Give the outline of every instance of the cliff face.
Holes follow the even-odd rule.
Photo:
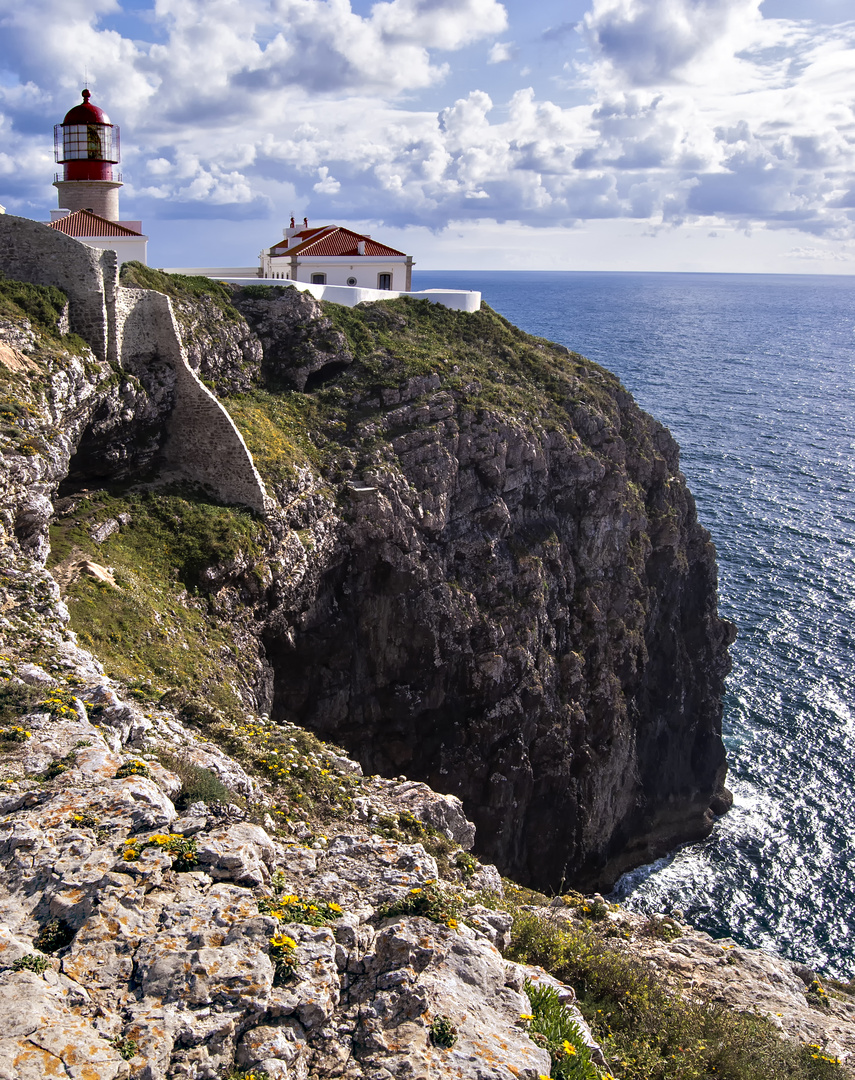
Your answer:
[[[200,673],[196,694],[225,708],[217,676],[238,703],[268,710],[276,722],[295,722],[343,744],[370,772],[408,776],[459,796],[478,828],[478,851],[512,876],[543,887],[610,883],[621,871],[709,830],[712,811],[726,808],[720,702],[732,629],[717,617],[714,551],[679,470],[678,449],[666,429],[640,410],[612,375],[561,347],[525,335],[488,310],[468,315],[405,299],[347,311],[291,291],[248,289],[223,297],[172,295],[189,365],[218,392],[249,447],[276,507],[226,552],[217,546],[190,566],[177,552],[188,540],[189,505],[171,551],[185,606],[203,612],[227,646],[191,632],[189,615],[180,626]],[[47,527],[58,486],[69,499],[56,519],[62,537],[77,528],[70,553],[55,546],[53,563],[69,594],[72,624],[110,664],[142,674],[140,645],[118,662],[108,629],[86,624],[80,560],[117,561],[150,511],[135,503],[128,523],[93,542],[108,504],[88,505],[87,533],[76,527],[80,489],[105,488],[121,501],[131,478],[158,484],[175,387],[157,355],[122,358],[132,375],[89,356],[42,371],[44,395],[29,386],[31,423],[60,433],[51,450],[12,458],[4,495],[9,539],[39,562],[47,553]],[[178,658],[147,677],[188,688],[190,667]],[[148,641],[167,636],[153,607]]]
[[[273,712],[340,740],[371,771],[412,776],[460,796],[477,825],[481,851],[508,872],[529,883],[558,888],[561,879],[597,883],[710,828],[710,805],[723,809],[724,754],[720,738],[721,696],[732,629],[717,618],[714,550],[679,470],[678,449],[667,430],[639,409],[613,376],[558,346],[528,338],[488,311],[469,317],[409,304],[387,305],[337,319],[347,338],[341,343],[312,300],[284,295],[277,301],[237,300],[252,323],[264,317],[267,378],[300,386],[326,420],[316,441],[327,440],[324,473],[338,500],[309,521],[310,586],[275,603],[263,637],[274,680]],[[295,371],[272,343],[291,339],[304,334]]]

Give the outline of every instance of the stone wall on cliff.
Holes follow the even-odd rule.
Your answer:
[[[60,288],[69,298],[70,329],[84,339],[99,359],[106,360],[108,352],[108,303],[114,294],[118,277],[116,252],[95,250],[41,223],[11,215],[0,215],[0,270],[10,278]]]
[[[166,405],[162,437],[145,440],[156,443],[132,463],[151,465],[175,479],[186,479],[207,487],[224,502],[245,505],[262,514],[271,505],[242,437],[216,396],[201,381],[188,362],[169,297],[154,291],[119,287],[115,252],[96,251],[61,233],[27,219],[4,215],[0,224],[0,271],[12,278],[60,288],[69,298],[69,326],[90,345],[97,357],[141,379],[150,395]],[[112,455],[91,436],[84,451],[89,460]]]

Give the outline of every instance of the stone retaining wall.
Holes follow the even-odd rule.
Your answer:
[[[171,366],[175,375],[175,403],[168,421],[167,438],[163,451],[165,468],[209,488],[221,501],[248,506],[257,512],[264,513],[268,502],[264,487],[245,442],[224,407],[191,369],[183,348],[169,297],[159,292],[119,287],[116,294],[115,342],[120,366],[131,371],[152,355]]]
[[[84,339],[99,359],[106,360],[108,355],[108,325],[107,298],[114,293],[117,282],[117,259],[114,251],[96,251],[68,236],[36,221],[11,215],[0,215],[0,270],[10,278],[35,284],[60,288],[69,298],[69,328]]]
[[[115,251],[96,251],[62,233],[30,220],[4,214],[0,218],[0,270],[10,278],[60,288],[69,298],[69,328],[81,336],[99,358],[136,374],[156,360],[170,367],[175,375],[175,403],[169,417],[163,460],[164,470],[205,486],[222,502],[244,505],[262,514],[272,506],[245,442],[225,409],[189,367],[168,296],[148,290],[122,288],[118,284],[117,261]]]

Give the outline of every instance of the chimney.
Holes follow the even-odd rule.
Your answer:
[[[363,256],[365,255],[365,241],[361,239],[357,244],[357,249],[358,255]]]
[[[70,215],[71,211],[68,209],[61,208],[50,211],[50,218],[51,222],[59,221],[65,217]]]

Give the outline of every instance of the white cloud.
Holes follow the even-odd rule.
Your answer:
[[[760,20],[759,11],[761,0],[593,0],[592,10],[583,19],[584,29],[596,55],[611,68],[619,80],[633,87],[659,86],[675,81],[697,81],[705,76],[713,65],[722,77],[721,65],[730,63],[734,55],[754,41],[754,31]]]
[[[518,51],[513,42],[495,42],[490,49],[488,56],[488,64],[494,64],[501,63],[510,61],[516,58]]]
[[[330,175],[328,167],[324,166],[318,169],[319,180],[313,187],[314,191],[320,194],[333,195],[337,193],[341,187],[340,182]]]
[[[116,0],[31,0],[0,16],[0,67],[17,77],[0,83],[0,131],[3,135],[0,199],[12,209],[49,198],[52,172],[50,128],[77,99],[79,68],[97,62],[94,96],[122,124],[126,177],[138,179],[136,213],[247,218],[326,208],[331,195],[342,217],[440,229],[452,220],[511,220],[542,228],[604,218],[639,219],[652,236],[693,222],[705,228],[797,230],[831,244],[855,235],[855,23],[830,26],[760,18],[760,0],[593,0],[579,34],[554,35],[554,50],[587,44],[588,53],[561,54],[550,73],[564,81],[548,83],[529,48],[535,7],[515,26],[497,0],[384,0],[359,15],[347,0],[152,0],[157,33],[149,41],[120,34]],[[532,87],[518,89],[518,69],[500,66],[513,58],[535,69]],[[452,72],[463,91],[446,90],[443,80]]]

